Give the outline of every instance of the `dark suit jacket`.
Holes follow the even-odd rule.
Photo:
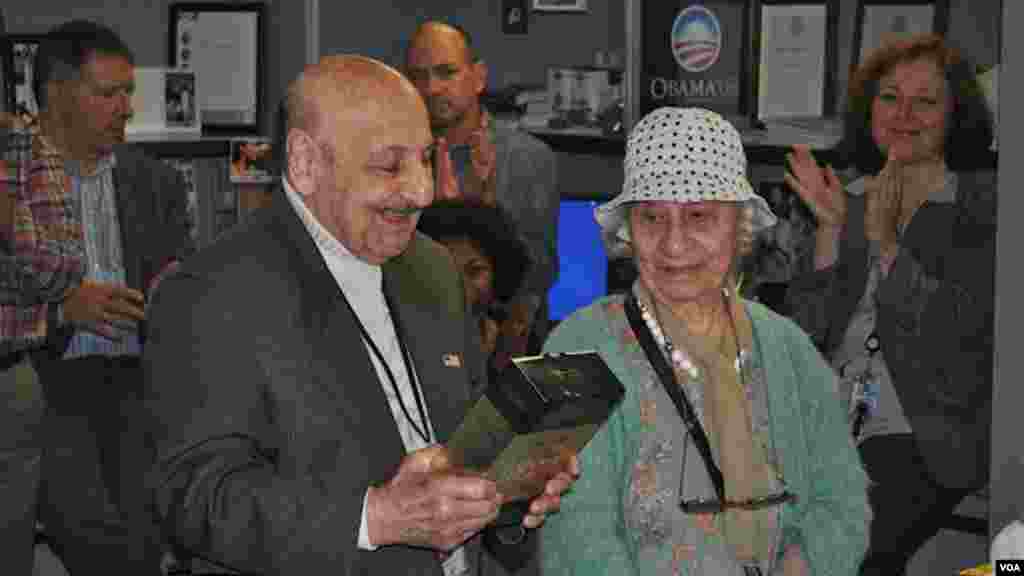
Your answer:
[[[877,291],[877,330],[897,394],[923,456],[935,480],[946,487],[978,489],[988,482],[993,364],[993,328],[996,188],[994,172],[959,173],[956,204],[926,203],[915,215],[901,240],[901,252]],[[869,244],[864,235],[864,198],[850,197],[838,263],[829,268],[799,277],[790,286],[789,303],[795,320],[806,330],[826,357],[831,357],[839,345],[866,287]]]
[[[184,182],[176,170],[145,155],[139,147],[128,144],[115,146],[116,165],[114,171],[115,195],[121,234],[121,242],[127,286],[145,293],[151,281],[169,262],[186,258],[192,250],[186,222],[187,202]],[[75,332],[67,325],[58,327],[57,303],[51,303],[49,314],[48,347],[34,358],[38,362],[60,359]],[[146,326],[144,321],[139,329],[141,337],[145,338]]]
[[[373,365],[340,290],[310,236],[280,190],[270,205],[255,213],[247,223],[191,260],[179,273],[164,282],[152,306],[149,341],[144,356],[148,405],[157,422],[158,459],[152,480],[158,511],[168,536],[187,551],[247,572],[276,574],[441,574],[440,565],[431,551],[400,546],[369,552],[356,549],[366,487],[384,482],[393,475],[405,451]],[[418,234],[404,254],[384,265],[385,284],[396,308],[397,328],[409,348],[438,440],[447,439],[463,416],[483,374],[476,327],[466,313],[463,288],[450,255],[439,245]],[[460,357],[459,366],[444,358]]]

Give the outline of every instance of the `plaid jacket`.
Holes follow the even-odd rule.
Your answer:
[[[6,195],[5,210],[11,210],[9,218],[11,225],[0,230],[0,356],[40,345],[47,336],[47,303],[63,300],[72,289],[80,284],[86,271],[86,265],[82,226],[75,216],[71,196],[71,183],[64,170],[62,158],[44,145],[35,129],[17,126],[10,130],[0,145],[5,160],[0,166],[0,186]]]

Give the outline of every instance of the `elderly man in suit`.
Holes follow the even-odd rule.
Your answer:
[[[431,136],[426,108],[413,86],[396,71],[376,61],[358,56],[331,56],[306,69],[289,89],[286,169],[280,193],[236,231],[202,253],[165,282],[154,302],[145,364],[150,409],[156,418],[157,461],[152,479],[158,511],[168,535],[181,550],[251,574],[471,574],[481,549],[474,537],[495,518],[502,498],[492,482],[446,468],[443,443],[458,425],[484,375],[478,332],[467,309],[460,277],[447,250],[415,232],[419,212],[432,201]],[[532,503],[522,526],[534,528],[555,507],[577,470],[573,459]]]

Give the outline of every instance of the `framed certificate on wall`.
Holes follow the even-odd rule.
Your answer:
[[[170,67],[194,72],[198,105],[203,121],[204,131],[223,133],[259,133],[262,104],[262,85],[264,3],[175,2],[170,5],[168,63]]]
[[[753,70],[755,93],[754,103],[757,118],[820,117],[833,113],[836,48],[834,40],[837,34],[838,8],[833,0],[759,0],[756,15],[755,52],[757,56]]]
[[[893,40],[904,37],[927,33],[944,34],[947,26],[949,9],[948,0],[859,0],[856,15],[853,52],[855,65],[864,61],[872,51]]]

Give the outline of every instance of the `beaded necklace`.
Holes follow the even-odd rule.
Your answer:
[[[642,299],[637,299],[642,318],[648,327],[656,343],[663,348],[673,364],[685,373],[692,379],[697,379],[700,373],[698,368],[689,355],[683,350],[676,347],[664,333],[658,319]],[[722,293],[737,350],[734,367],[742,382],[742,363],[747,354],[740,344],[728,297],[728,289],[723,288]]]

